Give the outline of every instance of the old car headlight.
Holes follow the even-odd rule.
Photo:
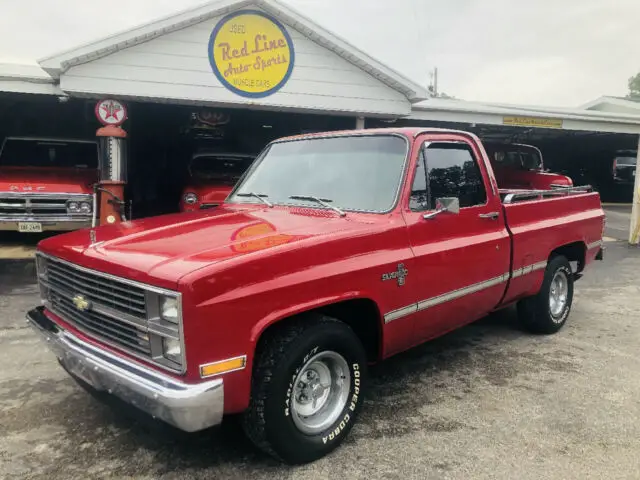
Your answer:
[[[43,256],[39,254],[37,255],[36,256],[36,270],[38,277],[45,277],[46,279],[47,271],[47,259]]]
[[[193,204],[197,203],[198,199],[197,195],[195,193],[189,192],[184,195],[184,202],[189,205],[193,205]]]
[[[175,323],[179,323],[179,316],[178,301],[176,298],[163,296],[161,299],[160,310],[160,314],[161,318],[170,322]]]
[[[163,338],[162,341],[163,356],[168,359],[177,363],[182,363],[182,349],[180,341],[176,339],[172,338]]]
[[[80,213],[91,213],[92,209],[92,207],[91,203],[87,202],[80,202],[78,209]]]
[[[67,211],[70,213],[78,213],[80,208],[80,206],[79,202],[74,201],[70,201],[68,202],[67,203]]]

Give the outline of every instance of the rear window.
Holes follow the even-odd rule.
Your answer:
[[[6,139],[0,154],[0,166],[22,166],[45,167],[69,167],[93,169],[97,168],[98,158],[97,144],[89,142],[85,143],[81,142],[49,140],[19,139]]]

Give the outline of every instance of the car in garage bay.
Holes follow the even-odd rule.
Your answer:
[[[637,161],[637,151],[633,150],[618,150],[613,160],[612,169],[613,181],[615,185],[622,186],[633,186],[635,182]]]
[[[180,204],[180,211],[185,212],[216,207],[224,201],[244,172],[249,168],[255,157],[254,155],[213,150],[200,150],[192,156],[188,169],[188,183],[184,188]]]
[[[98,178],[98,149],[96,141],[60,138],[24,137],[8,137],[4,140],[0,154],[0,230],[28,233],[46,231],[68,231],[91,226],[93,218],[94,204],[94,195],[93,186]]]
[[[557,187],[571,187],[573,183],[572,179],[565,175],[550,172],[545,169],[541,151],[535,146],[524,144],[493,142],[484,142],[485,147],[498,182],[503,188],[546,189]]]

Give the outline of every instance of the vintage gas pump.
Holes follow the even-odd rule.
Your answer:
[[[127,132],[119,126],[127,119],[126,109],[121,103],[111,99],[99,101],[95,110],[96,116],[103,125],[96,133],[99,144],[99,181],[94,187],[95,192],[94,217],[94,226],[116,223],[127,220],[126,215],[124,195],[124,188],[126,184],[126,172],[127,168],[126,153],[126,144]]]

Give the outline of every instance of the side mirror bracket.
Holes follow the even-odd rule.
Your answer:
[[[436,210],[432,212],[423,215],[423,218],[427,220],[432,219],[445,212],[457,215],[460,210],[460,203],[458,198],[452,197],[445,197],[441,198],[436,198]]]

